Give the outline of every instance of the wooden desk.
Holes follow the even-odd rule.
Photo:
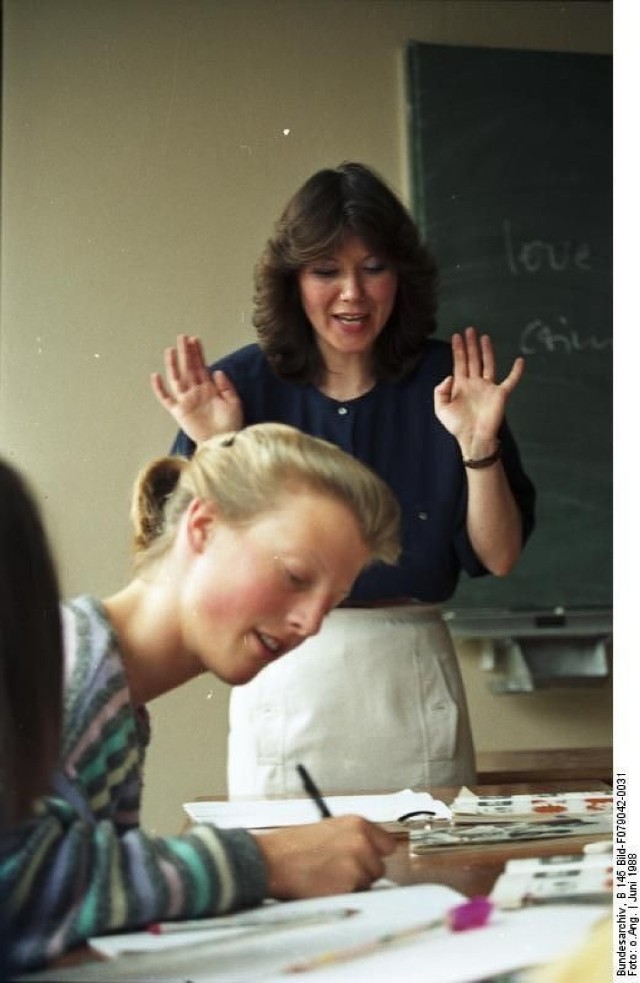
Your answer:
[[[602,835],[523,842],[502,843],[460,848],[434,849],[427,855],[410,857],[408,836],[402,833],[398,838],[396,851],[387,861],[387,877],[402,885],[429,883],[446,885],[469,897],[489,893],[508,859],[559,854],[579,854],[586,843],[602,838]],[[608,784],[596,781],[566,781],[475,785],[471,787],[474,792],[489,794],[506,794],[567,791],[609,791]],[[86,945],[67,954],[55,963],[58,967],[75,965],[79,963],[96,960],[96,955]],[[460,788],[429,788],[432,795],[448,804],[452,802]]]
[[[450,848],[434,848],[424,855],[410,857],[408,835],[402,831],[398,836],[398,843],[395,853],[387,859],[387,876],[401,885],[420,883],[431,883],[449,886],[469,897],[489,893],[508,859],[563,854],[581,854],[585,844],[603,838],[602,834],[589,836],[527,841],[507,842]],[[475,793],[491,795],[573,791],[610,791],[610,783],[598,780],[563,780],[486,783],[469,786]],[[436,798],[450,805],[460,790],[460,786],[452,787],[434,787],[427,790]],[[186,821],[183,831],[191,824]]]
[[[478,752],[476,756],[477,780],[479,784],[487,784],[517,782],[539,782],[573,780],[590,783],[596,781],[612,784],[613,776],[613,752],[611,747],[589,747],[587,748],[565,748],[534,750]]]

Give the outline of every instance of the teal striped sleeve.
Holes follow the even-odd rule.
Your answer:
[[[220,830],[212,826],[196,825],[181,837],[152,837],[136,827],[119,836],[109,821],[93,823],[79,818],[67,801],[50,798],[39,802],[34,817],[17,830],[0,835],[0,881],[4,898],[11,962],[18,969],[37,968],[94,935],[143,927],[153,921],[206,916],[256,904],[264,898],[267,887],[265,867],[255,838],[244,830]]]

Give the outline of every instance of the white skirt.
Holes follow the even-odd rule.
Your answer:
[[[325,619],[321,632],[263,671],[248,684],[234,688],[231,695],[228,771],[229,797],[296,794],[302,792],[295,764],[304,763],[324,793],[370,792],[474,783],[475,758],[466,699],[453,642],[438,606],[411,604],[393,607],[336,609]]]

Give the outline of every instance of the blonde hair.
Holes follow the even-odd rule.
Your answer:
[[[223,520],[233,525],[247,524],[275,508],[282,493],[302,488],[331,497],[350,509],[373,560],[395,563],[400,553],[399,536],[400,510],[394,495],[385,483],[366,466],[328,441],[308,435],[288,425],[277,423],[260,423],[230,434],[219,435],[201,444],[192,458],[166,457],[153,462],[140,473],[135,484],[131,514],[134,527],[135,566],[137,570],[161,558],[170,548],[181,517],[193,498],[215,501]]]

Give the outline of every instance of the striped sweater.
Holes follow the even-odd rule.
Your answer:
[[[138,828],[144,754],[150,737],[147,709],[132,707],[116,636],[99,601],[85,596],[63,606],[66,667],[64,733],[60,767],[52,782],[52,794],[36,803],[32,816],[18,828],[0,833],[0,896],[4,901],[9,940],[9,957],[16,969],[36,968],[95,934],[144,926],[154,921],[219,913],[260,902],[266,893],[266,873],[255,839],[244,830],[220,830],[208,825],[193,826],[187,834],[171,837],[152,837]]]

